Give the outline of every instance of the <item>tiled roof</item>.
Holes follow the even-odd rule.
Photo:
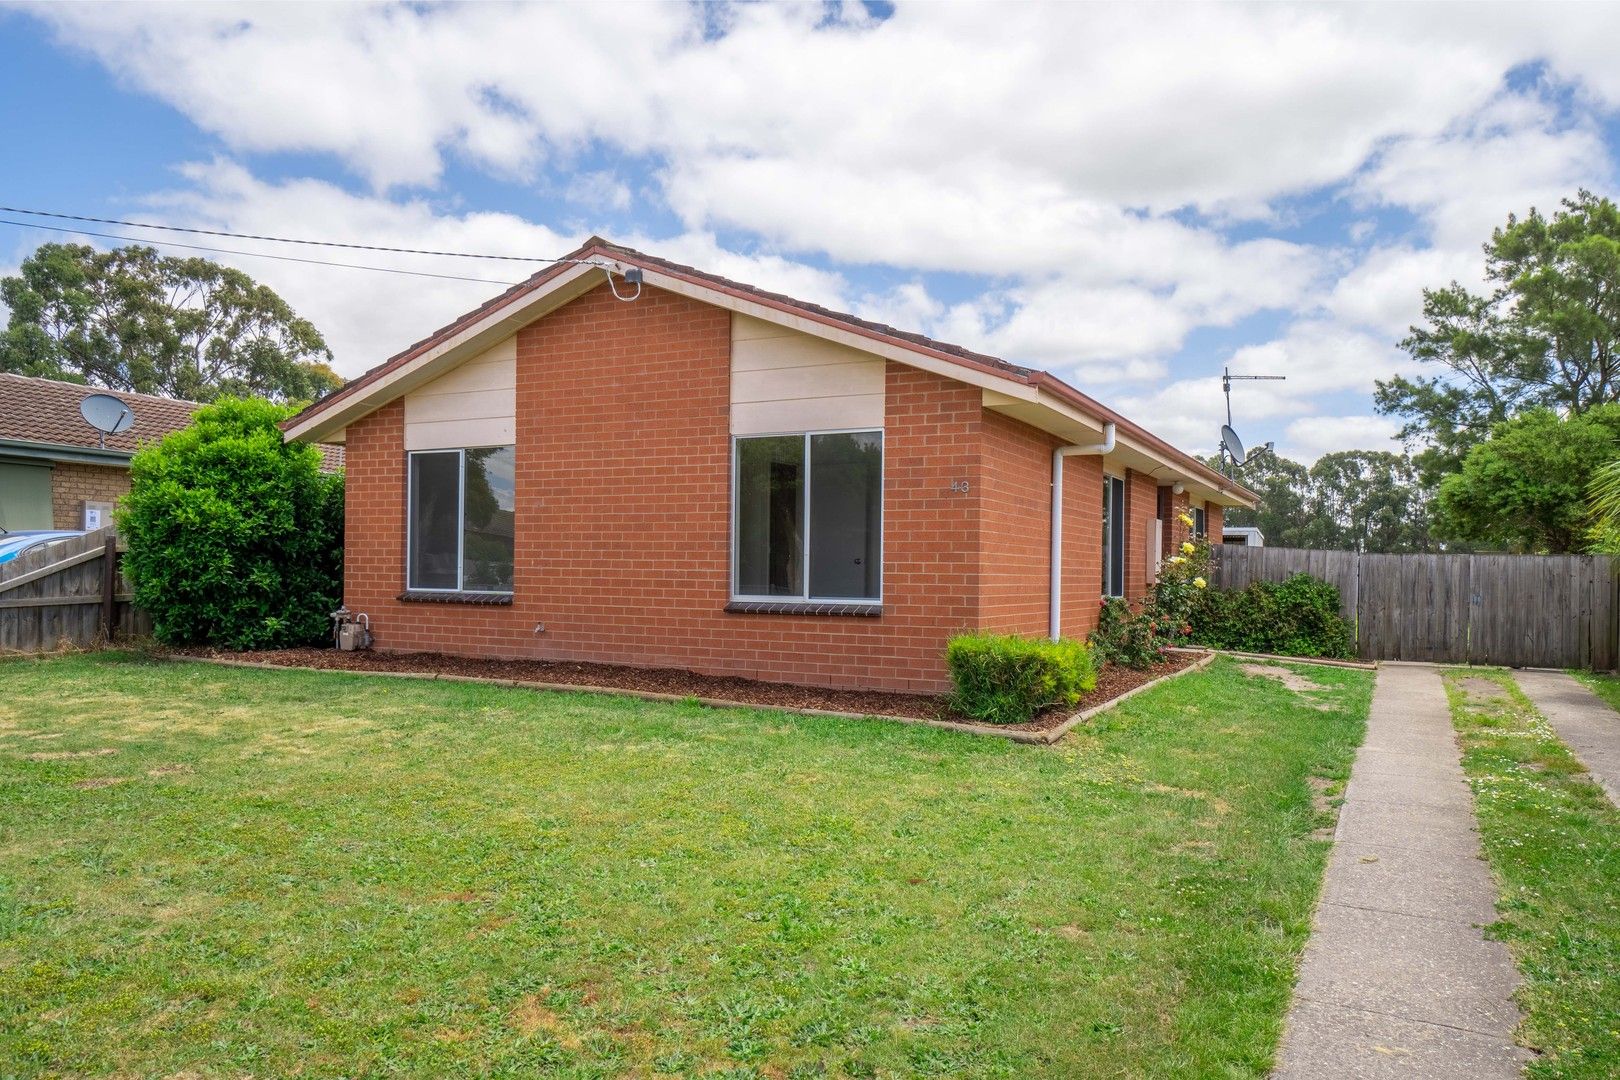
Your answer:
[[[1172,445],[1046,371],[1017,365],[1003,359],[759,288],[591,236],[580,248],[375,366],[282,425],[286,428],[329,411],[357,392],[497,310],[537,290],[578,262],[597,258],[618,259],[630,264],[657,270],[764,304],[801,313],[818,322],[842,324],[860,334],[931,354],[962,365],[994,373],[1047,390],[1106,421],[1117,423],[1122,431],[1182,463],[1190,472],[1253,499],[1253,493],[1219,475],[1204,462]]]
[[[647,254],[593,235],[580,248],[433,332],[347,383],[344,387],[307,408],[304,415],[321,412],[408,361],[465,326],[522,295],[531,292],[567,268],[570,263],[590,258],[617,257],[642,267],[657,268],[731,292],[781,306],[792,308],[814,317],[843,323],[866,333],[929,350],[955,360],[1025,379],[1039,373],[1034,369],[1018,366],[1002,359],[854,316]]]
[[[199,403],[149,395],[118,392],[92,386],[0,373],[0,440],[14,440],[95,449],[100,446],[100,433],[85,422],[79,411],[82,400],[93,393],[109,394],[127,403],[136,420],[130,430],[106,437],[106,449],[129,453],[189,424],[192,413],[201,407]]]
[[[46,444],[92,450],[101,448],[100,433],[85,422],[80,413],[80,403],[90,394],[109,394],[128,404],[136,420],[128,431],[106,436],[105,449],[127,454],[186,426],[201,403],[0,372],[0,444],[9,441]],[[343,467],[343,447],[322,445],[323,469],[330,472]]]

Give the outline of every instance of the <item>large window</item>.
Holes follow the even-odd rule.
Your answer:
[[[1125,485],[1122,479],[1105,475],[1103,479],[1103,552],[1102,567],[1103,573],[1102,590],[1105,596],[1124,596],[1125,530]]]
[[[882,436],[878,430],[742,437],[735,440],[734,501],[734,597],[738,599],[876,602],[881,594]]]
[[[512,446],[499,447],[413,452],[409,457],[407,587],[412,590],[457,592],[511,593],[514,570],[515,451]]]

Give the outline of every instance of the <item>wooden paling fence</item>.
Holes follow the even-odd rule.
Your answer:
[[[1612,670],[1620,658],[1620,605],[1617,601],[1616,561],[1608,556],[1545,556],[1490,554],[1363,554],[1354,552],[1218,545],[1213,550],[1212,584],[1221,589],[1241,589],[1254,580],[1280,581],[1301,572],[1338,586],[1343,616],[1355,627],[1359,654],[1363,659],[1435,661],[1529,667],[1567,667]]]
[[[113,529],[107,528],[81,536],[68,538],[0,565],[0,651],[45,652],[66,646],[87,647],[111,640],[125,639],[150,633],[150,618],[133,605],[130,589],[119,567],[118,542]]]

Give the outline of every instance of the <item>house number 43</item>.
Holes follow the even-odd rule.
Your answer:
[[[968,493],[970,489],[970,483],[966,480],[953,480],[950,485],[950,491],[953,493]]]

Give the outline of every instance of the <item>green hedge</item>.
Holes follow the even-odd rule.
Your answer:
[[[1089,647],[1070,638],[1057,641],[1025,638],[1016,635],[971,634],[954,637],[947,646],[946,661],[954,686],[950,704],[960,714],[994,724],[1024,723],[1046,707],[1076,704],[1083,693],[1095,688],[1097,677]]]
[[[1215,648],[1305,657],[1350,658],[1354,655],[1354,629],[1340,615],[1340,593],[1335,586],[1302,573],[1281,582],[1257,581],[1239,591],[1208,590],[1200,595],[1189,616],[1191,642]]]
[[[321,473],[321,453],[311,445],[285,442],[278,424],[294,410],[262,400],[226,398],[198,410],[189,426],[137,451],[131,462],[132,489],[119,510],[118,527],[129,543],[125,566],[133,580],[135,601],[151,615],[156,639],[172,645],[212,645],[235,649],[262,649],[330,643],[330,613],[340,603],[343,514],[343,477]]]

